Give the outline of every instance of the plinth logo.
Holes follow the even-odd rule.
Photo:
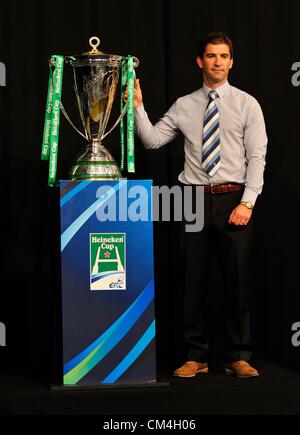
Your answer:
[[[125,233],[115,234],[108,233],[104,234],[90,234],[90,289],[98,291],[104,290],[105,291],[126,290],[126,237]]]

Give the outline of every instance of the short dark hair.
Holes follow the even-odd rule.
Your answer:
[[[230,52],[230,56],[232,59],[233,55],[233,44],[230,38],[223,32],[219,31],[220,32],[214,32],[207,35],[202,38],[199,44],[198,49],[198,55],[202,60],[205,51],[208,44],[224,44],[228,45]]]

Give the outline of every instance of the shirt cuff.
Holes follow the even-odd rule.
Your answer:
[[[135,109],[135,116],[140,119],[144,117],[146,113],[143,103],[139,106],[139,107]]]
[[[250,188],[246,187],[244,191],[243,196],[241,200],[242,201],[249,202],[254,206],[258,196],[258,194]]]

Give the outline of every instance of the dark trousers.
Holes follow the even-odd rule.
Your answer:
[[[248,273],[250,245],[253,229],[253,221],[252,217],[247,226],[235,226],[228,223],[231,212],[239,204],[244,190],[219,194],[205,193],[204,206],[204,229],[197,233],[185,233],[186,253],[186,272],[184,314],[184,325],[185,341],[188,351],[188,360],[207,362],[209,353],[207,292],[209,287],[209,271],[214,272],[216,267],[221,273],[224,291],[224,333],[225,357],[226,361],[249,360],[252,355],[250,341],[249,278]],[[209,263],[212,257],[216,260],[214,265]],[[214,248],[217,255],[211,255]]]

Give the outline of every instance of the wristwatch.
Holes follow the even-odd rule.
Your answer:
[[[240,201],[240,205],[241,204],[247,207],[247,208],[252,210],[254,207],[252,203],[245,201]]]

